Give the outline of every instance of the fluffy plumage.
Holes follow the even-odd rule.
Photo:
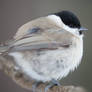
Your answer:
[[[21,27],[18,30],[18,31],[14,37],[13,41],[7,44],[7,49],[5,50],[0,51],[2,54],[6,52],[5,51],[9,52],[6,54],[10,57],[11,55],[14,59],[14,61],[19,70],[20,71],[27,77],[30,79],[33,79],[37,81],[43,81],[41,82],[51,81],[52,79],[59,80],[66,76],[69,72],[74,70],[79,64],[81,60],[83,52],[83,37],[82,33],[80,36],[79,31],[79,26],[76,25],[75,21],[74,23],[73,21],[73,25],[75,25],[77,26],[75,26],[71,28],[70,26],[66,25],[65,21],[62,21],[60,17],[56,15],[50,15],[48,16],[39,18],[35,20],[32,20],[32,21],[25,24]],[[68,14],[72,19],[72,14]],[[74,15],[73,18],[74,20]]]

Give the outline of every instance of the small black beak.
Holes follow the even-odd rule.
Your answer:
[[[89,29],[82,27],[78,30],[83,31],[87,31]]]

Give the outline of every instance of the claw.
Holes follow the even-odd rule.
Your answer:
[[[47,92],[49,89],[50,88],[54,86],[53,84],[50,84],[45,87],[45,92]]]
[[[60,86],[61,85],[59,81],[52,79],[52,81],[51,82],[55,85]]]
[[[56,80],[52,79],[51,83],[45,87],[45,92],[46,92],[52,87],[55,85],[60,86],[61,84]]]

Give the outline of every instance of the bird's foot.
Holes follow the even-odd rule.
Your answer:
[[[45,87],[45,92],[49,91],[47,90],[49,89],[56,85],[58,86],[62,85],[56,80],[52,79],[50,84]]]

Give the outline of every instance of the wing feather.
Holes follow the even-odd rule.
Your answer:
[[[72,37],[73,37],[71,33],[67,32],[67,31],[62,29],[56,25],[55,24],[53,25],[52,21],[48,22],[48,18],[47,20],[44,20],[42,17],[41,20],[38,19],[23,25],[24,26],[20,27],[18,31],[14,37],[14,40],[9,44],[9,48],[8,51],[16,51],[31,50],[46,49],[51,49],[49,50],[56,49],[57,49],[61,47],[65,48],[70,46],[72,42]],[[67,38],[66,36],[67,34]],[[33,25],[34,24],[36,25]]]
[[[26,45],[16,46],[10,49],[12,50],[10,50],[11,52],[18,51],[23,51],[28,50],[26,51],[31,50],[38,50],[42,49],[53,50],[63,47],[64,48],[69,47],[70,44],[66,45],[68,44],[55,43],[44,43],[46,42],[38,44],[34,44]]]

